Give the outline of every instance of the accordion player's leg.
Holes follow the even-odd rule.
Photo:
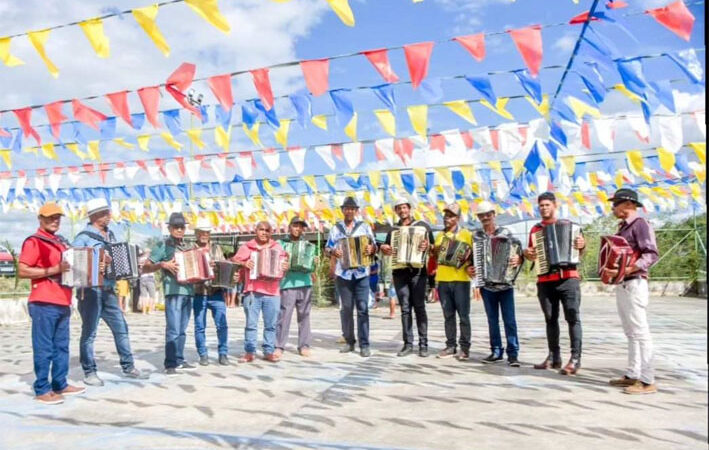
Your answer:
[[[516,321],[514,295],[514,289],[512,288],[499,293],[501,297],[500,302],[502,317],[504,325],[507,345],[507,356],[511,359],[517,359],[519,352],[519,344]]]
[[[413,347],[413,328],[412,307],[411,276],[407,273],[396,274],[392,276],[393,282],[396,290],[396,294],[401,310],[401,318],[403,343],[404,347]]]
[[[264,355],[270,355],[275,351],[276,341],[276,328],[278,320],[278,316],[280,311],[280,296],[262,296],[263,302],[262,306],[264,326],[263,337],[263,349]]]
[[[354,333],[354,326],[353,315],[355,298],[353,284],[356,280],[347,280],[336,276],[337,290],[340,301],[340,314],[342,333],[347,346],[353,348],[356,341]]]
[[[296,304],[298,327],[298,350],[301,351],[305,348],[309,348],[311,345],[312,338],[310,316],[312,304],[312,287],[301,288]]]
[[[134,368],[134,361],[130,344],[128,325],[115,293],[112,291],[103,290],[101,294],[102,300],[101,317],[111,330],[113,335],[116,348],[120,358],[120,362],[123,372],[128,372]]]
[[[360,345],[360,349],[364,350],[369,348],[369,316],[368,312],[369,294],[370,290],[368,277],[364,277],[353,281],[354,283],[354,297],[357,310],[357,319],[358,337]]]
[[[206,332],[205,334],[206,324],[207,296],[199,294],[194,296],[193,303],[194,325],[194,332],[195,346],[200,359],[207,356],[208,353],[206,343]]]
[[[499,324],[499,314],[501,293],[488,290],[484,288],[480,289],[487,319],[490,348],[491,352],[495,359],[501,359],[503,352],[501,336]]]
[[[412,279],[411,286],[413,307],[416,318],[416,322],[419,340],[419,349],[427,349],[428,345],[427,336],[427,331],[428,321],[426,309],[426,288],[428,280],[425,270],[420,270],[418,274]]]
[[[85,375],[89,375],[96,372],[97,368],[94,356],[94,342],[98,325],[101,316],[100,297],[100,289],[86,288],[79,291],[83,298],[78,304],[77,308],[82,319],[80,340],[79,344],[80,356],[80,364]]]
[[[209,308],[211,311],[213,320],[216,326],[218,343],[218,356],[224,356],[228,354],[228,328],[226,310],[226,305],[221,291],[211,295],[208,301]]]
[[[277,336],[276,349],[283,351],[284,350],[289,336],[290,326],[294,309],[297,301],[298,288],[280,290],[281,294],[280,311],[277,326]]]

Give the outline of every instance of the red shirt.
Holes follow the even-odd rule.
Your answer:
[[[575,269],[558,269],[558,271],[538,276],[537,282],[539,283],[556,281],[573,278],[580,278],[578,271]],[[528,246],[533,248],[533,240],[532,238],[533,234],[541,230],[544,226],[555,223],[558,219],[554,219],[550,220],[542,220],[539,224],[535,224],[530,231]]]
[[[62,252],[68,248],[60,243],[55,236],[39,228],[35,234],[41,235],[58,243],[55,245],[34,237],[28,238],[23,244],[19,258],[19,262],[23,263],[30,267],[39,268],[49,268],[57,265],[61,262],[62,256]],[[31,280],[31,291],[28,300],[30,302],[37,302],[50,303],[62,306],[70,306],[72,299],[72,289],[67,287],[62,286],[59,282],[59,276],[35,279]]]
[[[242,278],[244,281],[244,293],[248,293],[253,292],[270,296],[280,296],[280,279],[250,279],[250,269],[242,268]],[[233,260],[243,264],[250,261],[251,253],[260,249],[255,238],[240,246]],[[267,247],[279,250],[283,259],[288,255],[278,242],[274,240],[270,240]]]

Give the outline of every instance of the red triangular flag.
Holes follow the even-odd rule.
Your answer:
[[[695,18],[682,0],[679,0],[666,6],[646,11],[646,12],[654,17],[656,21],[663,25],[685,40],[689,42]]]
[[[489,131],[492,143],[493,146],[495,150],[499,150],[499,130],[495,129],[490,129]]]
[[[456,37],[453,39],[460,44],[478,61],[482,61],[486,55],[484,37],[484,33],[478,33],[473,35],[461,36]]]
[[[525,145],[527,141],[527,137],[528,127],[526,126],[520,126],[519,128],[518,126],[518,131],[522,139],[521,145],[523,146]]]
[[[73,114],[75,119],[97,130],[99,129],[98,122],[105,120],[107,116],[98,111],[91,108],[82,103],[77,99],[73,99],[72,104]]]
[[[394,140],[394,154],[398,155],[404,164],[407,164],[406,157],[408,157],[409,161],[412,157],[414,146],[413,142],[406,138],[401,139]]]
[[[433,134],[430,139],[429,148],[432,150],[437,150],[444,154],[445,154],[446,140],[444,136],[440,134]]]
[[[306,86],[313,96],[319,96],[328,91],[329,85],[328,76],[329,78],[329,59],[323,59],[319,60],[312,60],[299,62],[306,82]]]
[[[335,144],[331,145],[331,152],[338,160],[343,161],[343,153],[342,146],[339,144]]]
[[[93,174],[94,172],[94,167],[93,163],[84,163],[86,164],[82,164],[82,166],[87,174]]]
[[[152,87],[145,87],[137,90],[137,92],[142,104],[148,120],[153,126],[155,128],[161,128],[158,119],[158,110],[160,97],[159,86],[154,86]]]
[[[514,30],[508,30],[515,44],[530,72],[533,77],[537,76],[541,65],[543,53],[541,28],[540,24]]]
[[[588,149],[592,148],[591,147],[590,136],[590,130],[589,123],[584,121],[582,124],[581,129],[581,133],[582,145]]]
[[[148,172],[148,170],[147,165],[145,160],[136,160],[135,162],[137,166],[138,166],[144,170],[144,171]]]
[[[616,1],[611,1],[606,3],[607,8],[612,9],[619,9],[624,8],[628,6],[628,3],[624,1],[620,0],[614,0]]]
[[[23,132],[23,136],[27,138],[30,134],[34,138],[38,145],[41,145],[41,139],[39,135],[35,129],[31,125],[31,119],[32,107],[27,107],[19,109],[13,111],[17,118]]]
[[[575,16],[570,19],[569,24],[581,24],[585,23],[588,19],[590,11],[586,11],[584,12],[579,14]],[[591,19],[592,21],[596,21],[600,20],[600,19],[596,17],[592,17]]]
[[[185,176],[186,172],[186,169],[184,163],[184,157],[177,157],[173,159],[178,163],[178,169],[181,175],[184,176]]]
[[[467,149],[472,149],[474,145],[474,140],[471,133],[468,131],[461,131],[460,134]]]
[[[99,164],[99,169],[98,167],[99,172],[99,176],[103,184],[104,182],[105,184],[107,174],[110,169],[110,165],[106,163],[101,163],[103,164]]]
[[[51,128],[52,135],[57,139],[59,139],[60,129],[60,124],[68,118],[63,115],[62,111],[63,101],[57,101],[52,103],[45,105],[45,109]]]
[[[225,111],[230,111],[233,105],[233,99],[231,81],[231,74],[223,74],[225,75],[215,76],[208,78],[207,82],[214,95],[218,100]]]
[[[386,157],[384,153],[379,147],[375,141],[375,154],[377,161],[381,161],[386,159]]]
[[[132,121],[129,108],[127,99],[127,95],[128,91],[124,91],[105,95],[109,102],[112,110],[115,114],[123,119],[126,123],[132,127]]]
[[[254,85],[266,109],[269,110],[273,108],[274,104],[274,100],[269,77],[269,69],[265,68],[254,70],[251,71]]]
[[[165,90],[172,95],[179,104],[199,118],[202,119],[201,111],[187,101],[184,91],[188,89],[194,78],[196,67],[193,63],[182,63],[170,76],[166,81]]]
[[[390,83],[394,83],[399,81],[399,78],[391,67],[388,56],[388,52],[387,49],[379,49],[377,50],[373,50],[362,52],[367,58],[384,80]]]
[[[430,58],[434,43],[432,42],[424,42],[422,43],[412,44],[404,46],[404,50],[412,84],[414,89],[418,87],[423,79],[427,76]]]

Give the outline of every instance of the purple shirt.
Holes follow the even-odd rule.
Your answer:
[[[619,229],[616,234],[626,239],[633,251],[639,255],[635,265],[639,270],[631,274],[630,277],[640,276],[644,278],[648,278],[648,270],[658,259],[658,251],[654,231],[651,225],[645,219],[636,215],[628,219],[630,221],[623,220],[619,225]]]

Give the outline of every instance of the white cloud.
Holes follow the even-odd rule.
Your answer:
[[[553,43],[553,49],[558,50],[562,52],[571,52],[575,45],[578,38],[578,34],[566,34]]]

